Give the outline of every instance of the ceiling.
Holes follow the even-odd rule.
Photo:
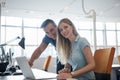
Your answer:
[[[82,6],[82,0],[0,0],[2,1],[2,8],[1,15],[4,16],[15,16],[19,17],[34,18],[49,18],[60,19],[64,17],[68,17],[69,18],[82,20],[83,19],[88,19],[84,16],[86,16],[83,11]],[[87,12],[91,10],[91,9],[95,10],[96,14],[96,20],[101,21],[119,21],[120,23],[120,0],[84,0],[84,7],[86,11]],[[3,3],[4,1],[5,3],[4,5]]]

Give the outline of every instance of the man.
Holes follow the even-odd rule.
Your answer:
[[[56,47],[56,43],[57,31],[57,27],[53,20],[49,19],[48,19],[46,20],[42,23],[41,28],[43,28],[43,30],[44,30],[46,34],[43,39],[41,43],[38,48],[34,51],[29,61],[29,65],[32,66],[34,61],[38,58],[47,47],[50,42],[54,47]],[[57,60],[57,70],[56,70],[58,74],[58,71],[62,69],[63,67],[64,69],[64,65],[60,65],[62,64]]]

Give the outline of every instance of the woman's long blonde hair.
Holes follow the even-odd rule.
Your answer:
[[[70,54],[71,48],[71,41],[70,43],[69,39],[66,38],[62,36],[59,30],[59,28],[61,24],[61,23],[65,23],[71,26],[72,28],[73,26],[73,33],[76,37],[78,33],[77,32],[74,25],[68,18],[65,18],[61,20],[60,21],[58,25],[58,29],[57,40],[57,52],[59,60],[64,64],[65,64],[69,61],[68,60]]]

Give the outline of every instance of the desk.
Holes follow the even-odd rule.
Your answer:
[[[11,75],[7,76],[0,76],[0,80],[25,80],[24,76],[22,75],[12,76],[14,75]]]
[[[33,80],[31,79],[27,79],[22,75],[12,75],[10,76],[0,76],[0,80]],[[56,79],[48,79],[51,80],[58,80]],[[46,78],[45,80],[47,80]]]
[[[120,64],[113,64],[112,67],[112,69],[116,70],[120,69]]]
[[[120,68],[120,64],[114,64],[112,65],[112,69],[111,73],[112,79],[110,80],[119,80],[120,76],[120,70],[119,72]]]
[[[57,74],[55,73],[47,72],[42,70],[36,69],[31,69],[33,73],[29,74],[28,72],[27,75],[28,73],[27,78],[28,76],[31,77],[31,74],[34,74],[34,77],[36,73],[36,77],[38,77],[40,78],[36,80],[58,80],[60,80],[55,77]],[[17,74],[12,74],[10,75],[9,75],[5,76],[7,75],[1,76],[0,75],[0,80],[34,80],[32,79],[25,78],[23,74],[17,75],[19,74],[15,75]],[[68,80],[77,80],[73,78],[68,78],[70,79],[65,79]],[[20,73],[23,71],[19,70],[15,72]],[[26,73],[25,72],[25,74],[26,74]],[[33,78],[33,77],[32,76],[32,78]],[[48,79],[48,78],[49,78],[50,79]]]
[[[56,80],[56,78],[54,76],[56,76],[56,74],[54,73],[47,72],[42,70],[39,70],[39,69],[31,69],[32,72],[31,73],[30,75],[29,72],[28,73],[24,73],[25,75],[22,75],[22,74],[19,75],[14,75],[14,74],[8,75],[6,76],[5,74],[4,76],[0,76],[0,80],[33,80],[33,79],[29,79],[24,77],[26,75],[28,77],[28,76],[33,78],[32,75],[35,76],[36,73],[36,76],[38,79],[37,80],[39,79],[41,80],[41,79],[44,80],[45,79],[45,80],[48,80],[48,78],[51,78],[51,79],[49,79],[49,80]],[[22,73],[22,71],[20,70],[19,71],[16,71],[17,73]],[[54,78],[51,78],[51,77],[54,77]],[[42,79],[43,77],[44,79]],[[45,78],[46,78],[46,79]]]
[[[39,74],[37,76],[39,76],[40,78],[36,80],[60,80],[54,77],[54,78],[51,78],[53,76],[55,75],[56,76],[56,74],[48,72],[42,70],[38,70],[38,69],[32,69],[33,72],[36,72],[34,74]],[[8,75],[8,76],[0,76],[0,80],[33,80],[33,79],[29,79],[24,77],[24,75],[21,74],[21,75],[14,75],[12,74],[12,75]],[[70,78],[65,80],[78,80],[73,78]],[[42,79],[43,77],[44,79]],[[40,76],[41,76],[41,77]],[[49,78],[49,79],[48,79]],[[51,79],[50,78],[51,78]]]
[[[33,80],[31,79],[27,79],[22,75],[12,75],[10,76],[0,76],[0,80]],[[68,79],[65,80],[76,80],[78,79],[70,78]],[[59,80],[57,79],[44,79],[47,80]],[[44,80],[43,78],[42,80]]]

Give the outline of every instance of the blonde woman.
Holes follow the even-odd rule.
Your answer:
[[[57,54],[59,59],[63,64],[67,64],[67,66],[68,68],[65,68],[59,71],[59,73],[57,77],[58,79],[75,78],[81,80],[94,80],[95,78],[94,72],[92,71],[95,66],[94,57],[93,59],[92,53],[91,51],[89,42],[84,38],[79,35],[76,30],[74,24],[67,18],[65,18],[61,20],[58,25],[58,29],[57,44]],[[72,66],[72,70],[71,72],[68,70],[70,64]]]

